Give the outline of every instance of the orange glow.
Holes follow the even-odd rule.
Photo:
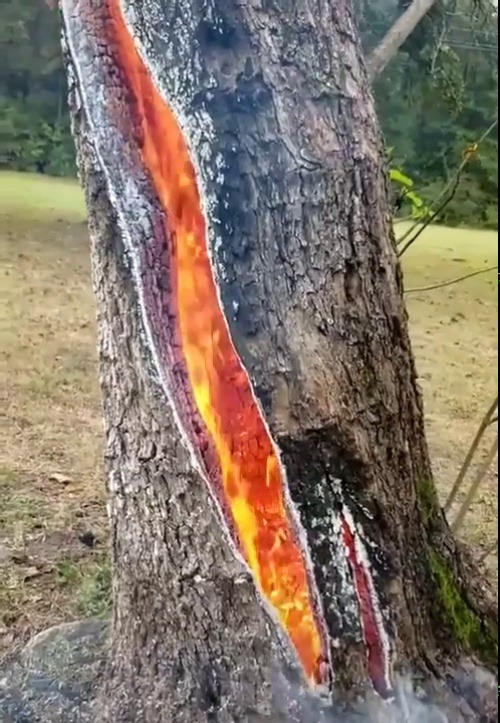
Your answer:
[[[118,65],[126,78],[142,128],[140,143],[143,163],[150,173],[156,192],[166,212],[168,226],[173,237],[177,316],[182,347],[194,399],[216,451],[222,475],[224,494],[232,513],[245,558],[256,576],[265,595],[276,610],[296,649],[308,679],[319,682],[322,642],[313,608],[303,553],[295,540],[285,507],[280,467],[272,443],[252,394],[249,380],[231,340],[217,296],[216,287],[207,249],[206,230],[194,168],[181,130],[173,114],[158,92],[126,26],[118,0],[107,0],[112,21],[108,31]]]

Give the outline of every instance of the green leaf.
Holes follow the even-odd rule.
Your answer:
[[[430,209],[418,195],[411,191],[405,194],[405,200],[409,201],[412,207],[412,217],[416,219],[426,218],[430,213]]]
[[[398,183],[407,188],[413,188],[413,180],[407,176],[399,169],[392,168],[389,172],[389,177],[391,181]]]

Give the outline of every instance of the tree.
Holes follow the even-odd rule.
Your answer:
[[[381,696],[390,696],[395,663],[430,673],[470,652],[492,665],[496,659],[495,622],[482,582],[470,574],[467,556],[458,549],[438,504],[424,433],[422,407],[408,335],[400,274],[391,238],[382,145],[349,0],[323,1],[312,15],[305,0],[261,6],[228,0],[119,4],[119,0],[61,0],[72,117],[80,171],[88,206],[98,318],[114,581],[114,611],[110,660],[97,718],[102,721],[305,720],[306,708],[317,721],[321,699],[309,691],[355,695],[370,681]]]
[[[74,151],[70,132],[66,100],[67,90],[61,56],[57,14],[51,11],[45,2],[37,0],[6,0],[2,5],[2,26],[0,30],[0,63],[2,70],[0,81],[0,163],[16,170],[33,170],[54,175],[65,175],[74,174]]]
[[[451,7],[448,2],[435,2],[394,55],[388,66],[374,79],[374,92],[379,120],[388,145],[394,149],[394,162],[413,178],[422,198],[428,203],[438,195],[459,163],[464,149],[488,127],[497,112],[497,12],[489,3],[456,0]],[[74,150],[70,133],[64,73],[60,49],[57,14],[50,11],[57,3],[35,0],[9,0],[2,5],[2,26],[0,30],[0,166],[20,171],[33,171],[54,175],[74,175]],[[451,225],[497,228],[497,139],[492,135],[482,147],[480,155],[468,167],[452,200],[440,215],[439,221]],[[357,23],[361,34],[365,56],[369,58],[405,17],[409,6],[408,0],[354,0]]]
[[[473,15],[466,1],[457,5],[457,17],[439,16],[437,4],[431,12],[438,16],[433,19],[428,16],[402,47],[397,57],[376,80],[373,87],[379,120],[388,144],[393,150],[391,165],[401,169],[413,179],[417,192],[429,206],[453,178],[464,157],[497,117],[498,79],[495,48],[497,44],[496,14],[485,6],[480,13]],[[495,128],[481,144],[479,151],[468,163],[452,199],[439,215],[438,221],[450,226],[465,224],[476,227],[496,228],[498,224],[498,205],[496,201],[498,142]],[[369,12],[363,10],[361,30],[366,54],[380,42],[380,30],[391,26],[391,16],[382,17],[376,7]]]

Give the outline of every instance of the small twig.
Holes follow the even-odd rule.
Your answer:
[[[448,29],[446,18],[444,18],[442,26],[439,37],[436,44],[433,54],[430,71],[430,75],[434,76],[436,65],[439,55],[441,52],[446,33]]]
[[[460,175],[474,153],[477,152],[478,148],[496,127],[498,123],[498,119],[497,117],[483,133],[479,139],[467,150],[461,163],[455,175],[456,176]],[[439,194],[434,203],[440,200],[452,186],[454,181],[454,177],[452,177]]]
[[[460,175],[458,175],[450,194],[436,210],[426,218],[421,227],[407,242],[398,253],[398,257],[401,257],[415,242],[427,227],[439,216],[446,206],[450,203],[454,196],[458,187],[460,179]],[[402,238],[397,241],[397,245],[401,244],[403,240],[407,237],[408,233],[405,233]],[[411,228],[415,228],[415,224],[414,226]]]
[[[498,415],[494,417],[493,417],[488,424],[488,426],[490,426],[497,422],[498,422]]]
[[[449,286],[472,277],[492,271],[498,269],[498,265],[467,274],[457,278],[448,281],[433,285],[427,286],[428,287],[411,288],[404,291],[405,294],[413,293],[424,292]]]
[[[431,210],[435,207],[438,202],[451,190],[450,196],[441,204],[437,210],[433,212],[425,222],[422,227],[408,242],[398,255],[401,256],[414,242],[422,232],[436,217],[453,198],[459,184],[463,170],[469,161],[472,155],[476,152],[480,145],[494,129],[498,123],[498,119],[494,120],[478,140],[466,152],[460,165],[454,175],[452,176],[431,205]],[[397,241],[397,245],[401,245],[413,232],[419,225],[421,221],[416,221]]]
[[[485,414],[481,422],[471,445],[468,451],[451,491],[450,492],[444,506],[444,511],[447,512],[450,508],[456,497],[476,451],[496,409],[498,406],[498,394],[494,401]]]
[[[479,558],[480,563],[484,562],[489,555],[496,551],[498,552],[498,538],[497,538],[494,544],[489,547]]]
[[[464,518],[474,498],[481,483],[498,451],[499,440],[497,434],[495,441],[491,447],[489,452],[484,462],[478,471],[472,483],[465,499],[461,506],[459,511],[454,521],[451,526],[451,529],[455,534],[461,526]]]

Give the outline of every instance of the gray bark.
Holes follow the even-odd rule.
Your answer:
[[[123,3],[127,20],[157,88],[179,117],[199,173],[214,267],[233,340],[248,372],[287,473],[290,505],[297,509],[327,634],[327,657],[336,690],[360,693],[372,675],[370,656],[382,654],[367,641],[353,567],[347,559],[340,521],[348,516],[366,557],[380,629],[388,640],[387,661],[430,669],[470,648],[494,658],[485,609],[467,587],[468,576],[437,503],[423,427],[423,417],[401,294],[401,278],[391,239],[381,143],[350,2],[343,0],[238,3],[234,0]],[[108,0],[62,0],[74,133],[89,212],[94,280],[98,309],[114,583],[114,610],[110,659],[98,720],[169,721],[305,720],[306,712],[318,721],[321,702],[317,694],[311,697],[294,652],[231,537],[224,501],[212,493],[199,447],[202,431],[178,356],[174,316],[168,303],[172,287],[167,220],[140,153],[141,126],[124,68],[117,65]],[[480,641],[456,637],[456,622],[443,595],[444,574]]]

